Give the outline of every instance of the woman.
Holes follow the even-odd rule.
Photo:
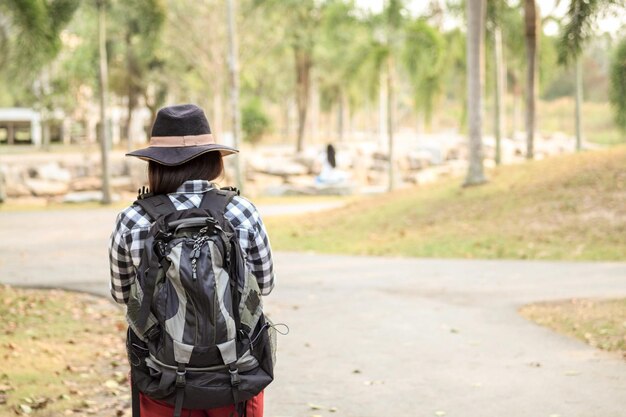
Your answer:
[[[167,195],[177,210],[181,210],[198,207],[205,192],[215,187],[211,182],[223,175],[223,156],[237,153],[236,149],[215,143],[203,111],[195,105],[180,105],[163,108],[158,113],[152,129],[150,146],[127,154],[148,161],[148,175],[150,191],[154,194]],[[115,302],[127,304],[144,248],[144,242],[154,220],[138,205],[134,204],[122,211],[118,216],[110,241],[111,294]],[[254,205],[242,197],[235,196],[226,208],[224,217],[232,224],[249,268],[256,278],[262,295],[268,295],[274,287],[274,276],[271,249],[264,225]],[[175,407],[140,394],[140,417],[158,417],[172,416]],[[231,416],[235,409],[235,405],[207,410],[183,410],[182,416],[205,417]],[[246,417],[263,417],[263,391],[246,404]]]

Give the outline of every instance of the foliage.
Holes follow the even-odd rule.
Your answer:
[[[256,144],[269,129],[270,125],[270,121],[263,109],[261,102],[258,98],[254,98],[247,101],[242,108],[242,129],[244,133],[244,140],[253,144]]]
[[[110,20],[115,27],[109,33],[110,57],[110,88],[120,96],[127,96],[131,110],[136,106],[138,97],[143,97],[149,107],[154,110],[160,106],[163,102],[167,85],[162,83],[157,85],[154,75],[162,72],[165,64],[160,52],[160,39],[165,19],[165,6],[162,0],[143,0],[131,2],[123,1],[114,3],[111,12]],[[155,88],[156,92],[150,96],[149,91],[150,86]]]
[[[33,81],[40,75],[43,67],[51,62],[61,52],[62,44],[60,36],[61,32],[71,19],[79,4],[78,0],[8,0],[0,3],[0,44],[3,52],[0,56],[0,78],[10,91],[9,96],[5,100],[30,102],[34,100],[33,91],[25,86],[31,86]]]
[[[580,54],[583,46],[589,38],[593,36],[596,28],[594,27],[596,18],[602,13],[606,13],[613,8],[618,9],[626,4],[625,0],[570,0],[566,16],[566,21],[563,27],[559,44],[559,62],[564,64],[567,63]]]
[[[431,120],[436,98],[441,94],[443,80],[442,73],[444,60],[444,40],[439,32],[422,19],[417,19],[407,24],[405,28],[405,37],[404,60],[413,91],[413,99],[416,110],[424,113],[427,123]]]
[[[626,37],[618,45],[611,67],[610,80],[611,78],[610,100],[615,110],[615,119],[616,123],[625,134],[626,132]]]

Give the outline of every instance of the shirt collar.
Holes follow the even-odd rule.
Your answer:
[[[181,186],[179,186],[175,193],[203,193],[213,188],[213,185],[209,181],[205,180],[189,180],[184,182]]]

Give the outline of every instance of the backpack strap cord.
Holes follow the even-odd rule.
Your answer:
[[[183,405],[186,382],[186,369],[185,364],[179,362],[176,374],[175,386],[176,388],[176,396],[174,408],[174,417],[181,417],[182,409]]]

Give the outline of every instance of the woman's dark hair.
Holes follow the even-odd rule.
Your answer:
[[[327,160],[330,165],[332,168],[336,168],[336,151],[333,145],[328,143],[326,152],[327,154]]]
[[[174,192],[186,181],[191,180],[204,180],[211,181],[221,176],[224,169],[222,155],[217,151],[206,153],[194,158],[183,164],[175,166],[169,166],[150,161],[148,165],[148,175],[150,191],[154,194],[166,194]]]

